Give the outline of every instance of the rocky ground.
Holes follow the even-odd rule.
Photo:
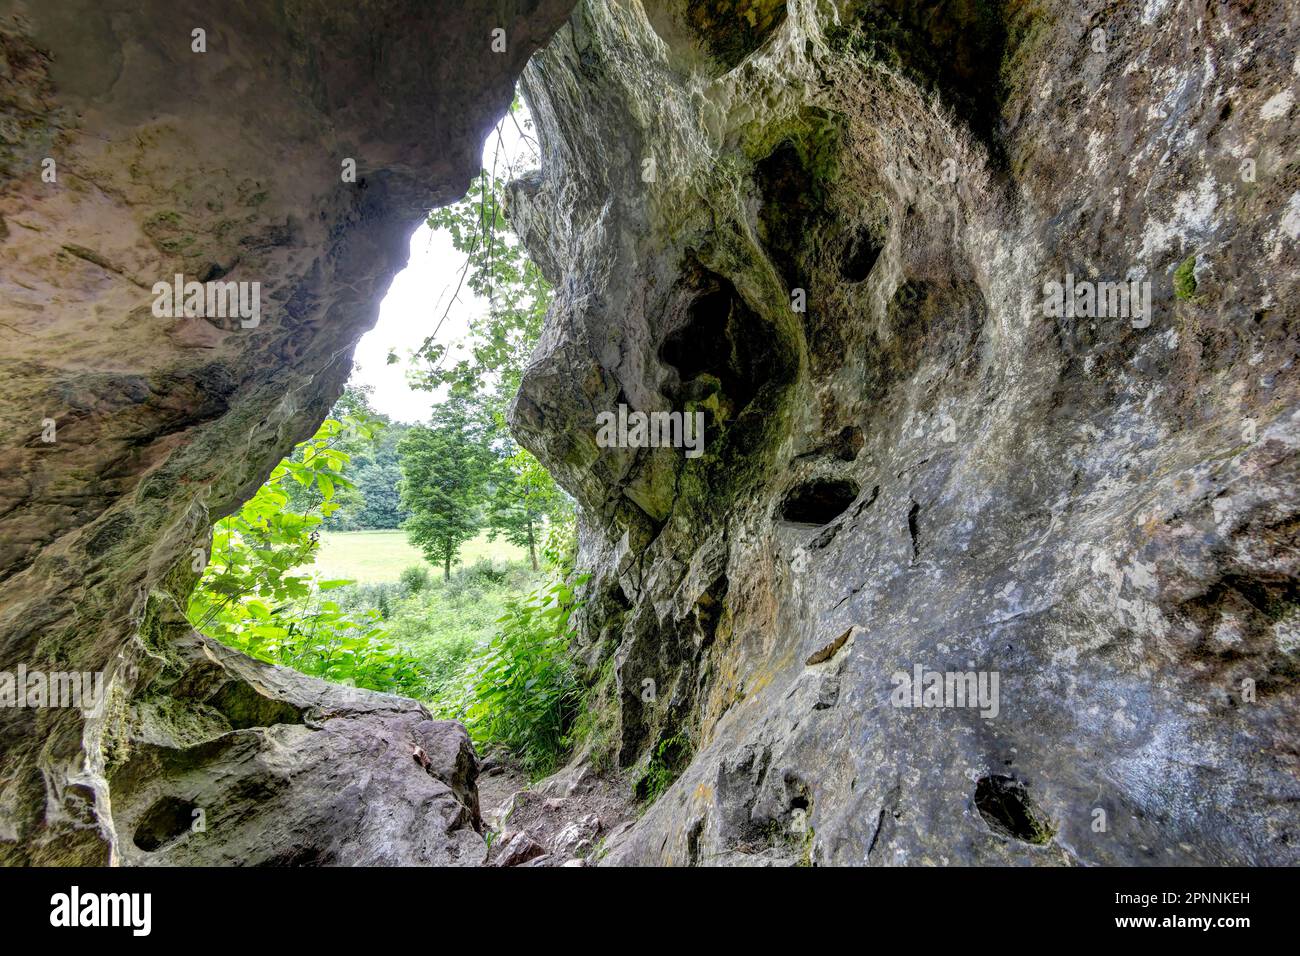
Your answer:
[[[636,808],[627,780],[598,775],[585,768],[573,768],[552,777],[532,789],[525,774],[507,758],[499,760],[490,757],[484,761],[477,784],[484,824],[491,837],[486,865],[543,867],[589,865],[600,860],[606,839],[622,832],[635,816]]]

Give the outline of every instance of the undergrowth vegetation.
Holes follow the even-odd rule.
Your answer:
[[[326,419],[316,434],[276,467],[267,480],[238,511],[216,523],[209,556],[195,558],[194,570],[203,572],[189,599],[187,614],[195,628],[255,658],[329,680],[411,696],[422,692],[427,680],[418,660],[386,641],[382,616],[375,608],[343,607],[332,594],[352,582],[321,579],[309,569],[319,545],[319,528],[336,509],[335,495],[353,485],[343,473],[351,458],[341,447],[349,436],[370,436],[374,423],[359,419]]]
[[[585,582],[585,577],[559,573],[523,597],[509,600],[498,630],[486,646],[468,658],[461,672],[444,693],[437,711],[443,716],[462,720],[476,743],[500,746],[517,756],[527,771],[537,775],[551,771],[570,748],[572,729],[584,697],[569,655],[571,613],[577,605],[574,588]]]
[[[535,775],[550,771],[569,751],[583,695],[569,652],[572,612],[578,605],[577,591],[587,580],[572,569],[576,544],[573,521],[553,523],[544,544],[542,570],[534,572],[524,562],[497,564],[483,559],[444,578],[419,565],[404,570],[397,581],[373,584],[322,578],[312,570],[323,520],[333,511],[335,494],[352,486],[346,474],[351,457],[339,447],[341,435],[372,431],[373,422],[328,419],[314,437],[298,447],[242,508],[215,526],[211,554],[190,599],[188,614],[195,628],[255,658],[332,681],[417,698],[440,716],[463,720],[479,747],[500,747],[512,753]],[[297,494],[286,493],[285,483],[295,482]]]

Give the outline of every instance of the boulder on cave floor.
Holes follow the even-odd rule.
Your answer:
[[[436,720],[416,701],[313,679],[288,669],[258,662],[193,632],[171,645],[174,652],[130,703],[119,728],[104,737],[117,860],[126,865],[479,865],[486,859],[477,799],[478,761],[465,729],[457,722]]]

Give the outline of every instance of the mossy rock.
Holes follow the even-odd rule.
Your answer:
[[[1173,277],[1174,291],[1176,297],[1181,300],[1195,302],[1200,299],[1196,294],[1198,286],[1195,274],[1195,269],[1197,262],[1195,254],[1189,256],[1175,269]]]

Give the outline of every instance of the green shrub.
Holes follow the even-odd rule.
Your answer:
[[[434,587],[403,601],[388,623],[389,636],[420,661],[428,676],[427,692],[429,699],[435,700],[445,693],[462,671],[467,660],[486,645],[492,634],[494,615],[499,613],[502,599],[481,598],[472,602],[449,600]]]
[[[338,589],[335,599],[341,607],[351,612],[366,613],[372,611],[377,612],[381,620],[388,620],[408,593],[405,585],[393,582],[381,582],[379,583],[354,583]]]
[[[239,510],[216,523],[208,559],[188,601],[187,615],[194,628],[257,659],[290,667],[324,679],[407,696],[423,696],[429,681],[418,661],[385,641],[381,610],[348,608],[326,593],[345,591],[351,580],[321,580],[309,569],[317,554],[320,524],[338,508],[336,494],[353,486],[343,473],[351,459],[341,446],[348,433],[371,434],[373,423],[349,417],[344,421],[326,419],[312,438],[298,445]]]
[[[420,565],[413,565],[400,572],[399,581],[408,594],[418,594],[429,584],[430,576],[428,567]]]
[[[510,578],[510,570],[508,566],[498,567],[487,557],[478,560],[465,571],[465,578],[478,585],[491,587],[501,585]]]
[[[561,568],[549,581],[522,599],[508,600],[505,614],[498,620],[499,631],[486,648],[469,661],[456,686],[442,701],[439,710],[445,716],[461,719],[478,745],[496,744],[514,753],[532,775],[541,775],[552,770],[568,751],[571,741],[570,732],[583,696],[569,653],[571,614],[578,604],[573,589],[586,582],[587,576],[573,578]]]
[[[346,613],[333,602],[316,598],[306,606],[299,620],[276,622],[272,612],[256,600],[242,605],[250,615],[250,625],[224,631],[221,635],[222,642],[255,658],[293,668],[302,673],[331,681],[419,699],[427,695],[430,679],[420,661],[384,640],[384,630],[376,612],[360,615]]]
[[[451,581],[431,580],[426,588],[397,602],[387,622],[387,637],[418,659],[429,675],[429,696],[437,707],[437,702],[460,676],[467,659],[486,648],[498,629],[497,622],[505,612],[508,600],[522,593],[534,576],[526,573],[521,565],[510,565],[503,572],[504,580],[493,586],[484,586],[474,578],[471,568],[454,571]]]
[[[584,748],[591,767],[599,774],[616,770],[619,743],[618,696],[617,678],[614,659],[611,654],[600,666],[585,695],[581,712],[575,723],[572,735],[575,747]]]

